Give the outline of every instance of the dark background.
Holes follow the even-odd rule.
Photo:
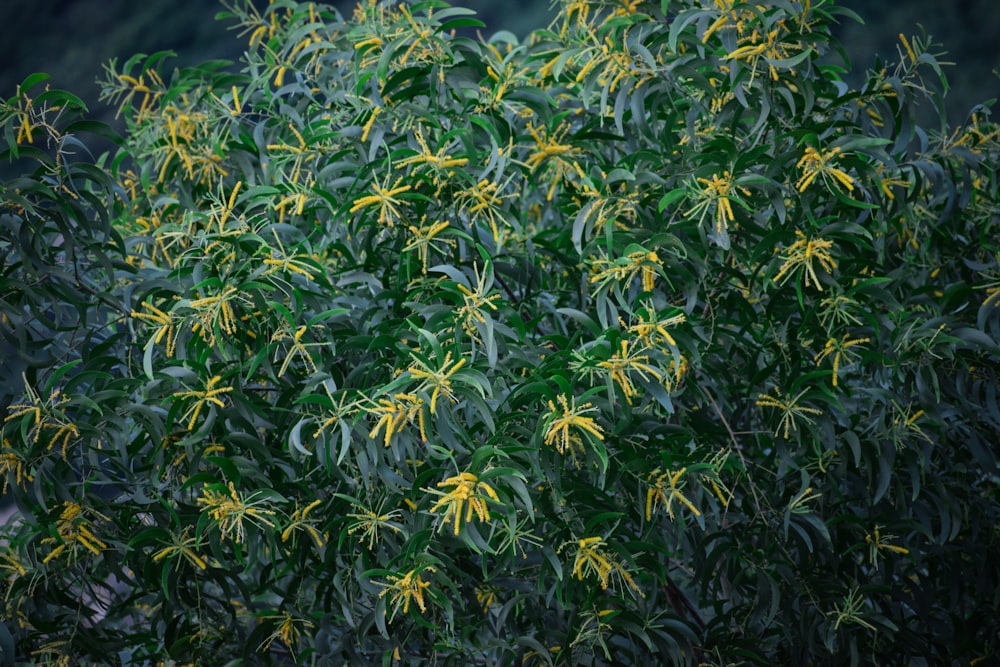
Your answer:
[[[123,60],[136,53],[149,53],[171,49],[179,54],[173,63],[179,67],[215,58],[238,59],[246,43],[213,16],[224,8],[217,0],[0,0],[0,22],[4,36],[0,43],[0,98],[13,96],[16,85],[32,72],[44,71],[53,75],[52,85],[82,96],[96,115],[107,121],[111,116],[97,104],[98,89],[95,82],[102,72],[102,64],[116,56]],[[946,69],[953,90],[948,95],[950,123],[961,123],[972,105],[1000,96],[1000,80],[994,72],[1000,67],[1000,1],[990,0],[841,0],[841,4],[857,11],[865,19],[865,26],[846,22],[836,29],[849,52],[857,77],[873,64],[876,52],[894,60],[900,31],[910,37],[920,31],[920,23],[949,54],[943,59],[957,64]],[[553,13],[549,0],[452,0],[478,11],[487,25],[486,34],[504,29],[520,35],[546,24]],[[339,2],[342,11],[349,14],[354,2]],[[264,7],[268,0],[253,0]]]

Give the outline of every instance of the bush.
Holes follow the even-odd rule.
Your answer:
[[[997,570],[1000,315],[1000,242],[997,231],[999,129],[982,106],[957,128],[919,126],[918,108],[940,109],[946,85],[929,41],[902,37],[900,63],[879,65],[857,91],[839,79],[846,68],[828,26],[851,14],[829,2],[566,1],[555,23],[522,41],[507,32],[476,39],[473,12],[433,0],[412,5],[363,1],[349,21],[325,6],[276,0],[261,14],[244,0],[230,0],[223,15],[250,44],[240,69],[218,61],[168,73],[164,53],[109,64],[102,86],[129,124],[114,154],[89,158],[82,134],[107,134],[69,93],[38,90],[43,77],[30,77],[1,109],[8,158],[21,175],[4,183],[2,331],[24,366],[22,395],[6,410],[1,464],[20,517],[3,532],[3,660],[50,664],[642,664],[959,664],[991,658],[1000,635]]]

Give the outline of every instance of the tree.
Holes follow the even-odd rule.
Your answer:
[[[5,184],[3,336],[27,355],[24,392],[4,418],[2,464],[22,517],[3,537],[4,654],[41,663],[211,664],[635,664],[657,658],[677,664],[827,664],[985,659],[996,640],[997,453],[1000,255],[996,230],[998,129],[982,106],[959,128],[918,126],[918,105],[942,108],[932,44],[903,37],[904,59],[850,90],[828,25],[846,11],[831,3],[566,2],[553,24],[521,41],[505,32],[483,41],[453,31],[479,25],[472,12],[434,0],[411,5],[363,2],[349,20],[321,6],[277,0],[262,12],[235,0],[224,13],[250,45],[239,70],[217,61],[168,73],[164,53],[109,64],[103,88],[129,122],[118,151],[89,162],[67,156],[89,124],[68,93],[42,92],[33,76],[2,109],[9,157],[38,166]]]

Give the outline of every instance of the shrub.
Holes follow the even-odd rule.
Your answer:
[[[219,61],[169,72],[165,53],[109,64],[102,86],[129,128],[113,154],[89,159],[80,133],[106,134],[68,93],[38,90],[42,77],[30,77],[1,109],[8,155],[22,175],[3,185],[3,338],[24,356],[23,395],[6,410],[1,461],[20,515],[3,536],[4,657],[44,664],[641,664],[837,664],[968,661],[988,659],[998,639],[996,552],[1000,247],[996,230],[998,129],[983,106],[957,127],[919,125],[917,109],[941,109],[944,81],[930,41],[902,36],[899,63],[879,65],[857,91],[840,82],[845,64],[828,26],[851,14],[829,2],[566,1],[554,24],[521,40],[508,33],[473,39],[473,12],[435,0],[409,5],[364,0],[349,19],[324,6],[276,0],[264,11],[230,0],[223,15],[250,45],[240,69]]]

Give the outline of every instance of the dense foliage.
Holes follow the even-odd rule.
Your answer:
[[[170,72],[165,53],[109,64],[103,89],[129,123],[113,155],[88,156],[86,134],[107,134],[69,93],[43,90],[43,76],[30,77],[0,108],[8,160],[20,175],[3,183],[1,333],[24,367],[23,387],[4,417],[0,469],[20,512],[0,541],[1,660],[53,664],[684,664],[966,663],[991,658],[1000,638],[997,568],[1000,329],[1000,241],[997,231],[999,129],[981,107],[956,127],[917,125],[918,106],[941,109],[940,72],[931,44],[903,36],[900,62],[871,71],[860,89],[849,89],[830,22],[849,13],[830,2],[567,0],[554,24],[522,41],[508,33],[473,39],[473,13],[435,0],[410,5],[364,0],[349,19],[324,6],[276,0],[265,11],[231,0],[224,15],[250,45],[241,68],[219,61]]]

